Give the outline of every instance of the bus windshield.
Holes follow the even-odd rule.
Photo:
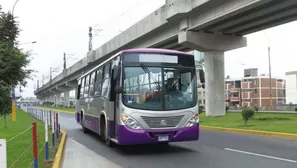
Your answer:
[[[123,87],[124,91],[122,95],[122,99],[124,104],[129,107],[138,109],[153,110],[174,110],[188,108],[197,105],[196,76],[195,68],[194,64],[191,66],[184,66],[180,64],[171,62],[171,64],[161,64],[157,66],[159,64],[150,64],[147,62],[139,62],[139,64],[131,64],[123,67]],[[192,57],[190,56],[182,56],[185,57]]]

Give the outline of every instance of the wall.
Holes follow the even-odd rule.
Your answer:
[[[286,103],[289,104],[290,102],[294,104],[297,104],[297,83],[296,78],[297,80],[297,75],[295,74],[289,74],[291,75],[286,75]]]

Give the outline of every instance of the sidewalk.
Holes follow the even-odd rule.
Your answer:
[[[105,158],[90,150],[86,147],[82,145],[74,140],[70,138],[67,138],[66,147],[65,146],[63,165],[62,163],[62,168],[122,168],[122,167],[112,162]]]

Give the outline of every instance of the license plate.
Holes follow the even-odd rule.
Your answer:
[[[158,136],[158,141],[168,141],[169,139],[167,135],[165,136]]]

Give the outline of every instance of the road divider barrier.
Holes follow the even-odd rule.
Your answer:
[[[222,127],[206,126],[202,126],[201,124],[200,128],[206,130],[217,131],[221,131],[234,133],[251,134],[253,135],[268,136],[281,138],[292,139],[297,139],[297,134],[284,133],[278,132],[261,131],[257,130],[242,129],[228,128]]]

